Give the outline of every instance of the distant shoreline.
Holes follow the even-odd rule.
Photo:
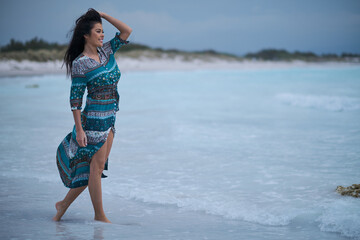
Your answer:
[[[118,57],[117,62],[119,67],[122,72],[149,71],[185,71],[208,70],[250,70],[273,69],[296,68],[313,68],[356,67],[360,66],[360,62],[337,62],[333,61],[317,62],[308,62],[299,60],[289,61],[270,61],[258,60],[254,61],[248,60],[242,60],[242,61],[217,58],[208,58],[202,59],[198,58],[190,59],[184,59],[179,56],[176,56],[171,58],[167,57],[150,58],[144,57],[135,58],[127,57]],[[38,62],[26,60],[20,62],[13,60],[0,60],[0,77],[27,76],[53,74],[66,74],[66,69],[65,65],[61,68],[63,62],[58,60],[43,62]]]

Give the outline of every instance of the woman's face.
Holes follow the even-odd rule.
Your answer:
[[[102,25],[101,23],[95,23],[93,27],[90,32],[90,35],[84,35],[87,44],[90,44],[96,47],[101,47],[103,46],[103,42],[104,36]]]

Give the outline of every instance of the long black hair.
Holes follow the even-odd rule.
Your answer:
[[[84,35],[90,34],[92,29],[97,22],[102,24],[102,20],[100,15],[97,11],[90,7],[87,12],[78,18],[75,23],[75,27],[69,33],[73,32],[73,34],[67,50],[64,56],[64,63],[67,69],[67,76],[71,75],[72,67],[72,61],[82,53],[84,49],[85,41]]]

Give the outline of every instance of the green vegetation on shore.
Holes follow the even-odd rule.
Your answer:
[[[245,55],[245,58],[252,59],[262,60],[283,61],[300,60],[312,62],[323,61],[359,61],[360,54],[342,53],[340,56],[336,54],[326,54],[318,55],[314,53],[310,52],[302,52],[296,51],[292,53],[282,49],[279,50],[275,49],[266,49],[260,51],[256,53],[249,53]]]
[[[161,48],[153,48],[141,44],[131,43],[121,48],[116,54],[132,58],[138,58],[142,57],[149,58],[174,58],[179,56],[185,61],[194,59],[198,59],[206,61],[215,58],[233,61],[251,60],[282,61],[286,61],[301,60],[311,62],[333,61],[360,62],[360,54],[346,53],[342,53],[341,55],[333,54],[326,54],[318,55],[312,52],[304,52],[296,51],[291,53],[283,49],[265,49],[255,53],[248,53],[243,56],[238,56],[231,54],[223,53],[212,50],[198,51],[193,51],[191,52],[172,49],[165,50]],[[44,62],[51,60],[58,60],[62,61],[68,44],[49,43],[37,37],[25,42],[22,42],[11,39],[10,43],[0,48],[0,60],[18,60],[16,61],[26,60]]]

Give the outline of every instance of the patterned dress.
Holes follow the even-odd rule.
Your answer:
[[[81,54],[72,62],[72,71],[71,75],[72,81],[70,93],[70,102],[71,110],[82,110],[82,101],[85,90],[87,88],[86,104],[81,114],[81,123],[87,138],[87,147],[80,147],[76,140],[76,130],[74,125],[72,132],[68,134],[60,144],[57,150],[56,157],[56,161],[60,176],[65,186],[71,188],[75,188],[87,185],[90,171],[90,162],[92,157],[102,146],[106,140],[111,129],[115,135],[115,121],[116,113],[119,109],[119,95],[117,89],[117,85],[120,78],[121,74],[114,57],[115,52],[123,45],[129,42],[121,39],[118,31],[114,38],[97,48],[100,63],[91,58]],[[108,158],[103,169],[108,170],[108,160]],[[106,177],[103,173],[101,177]]]

